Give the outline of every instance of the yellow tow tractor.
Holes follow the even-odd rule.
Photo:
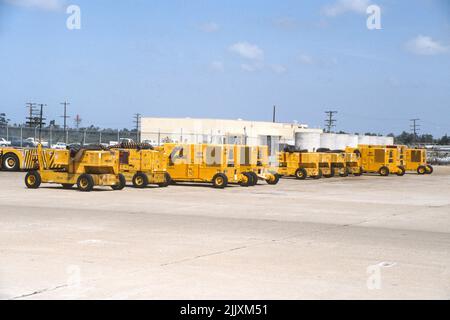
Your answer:
[[[332,173],[330,174],[333,176],[339,175],[341,177],[346,177],[349,175],[349,171],[346,164],[346,156],[344,151],[340,150],[335,150],[333,151],[329,151],[328,154],[329,152],[331,158],[331,162],[330,164]]]
[[[335,173],[335,172],[332,167],[332,155],[328,152],[320,152],[320,148],[317,153],[319,156],[319,168],[322,172],[322,176],[326,178],[330,178],[334,177]]]
[[[5,171],[13,171],[28,170],[37,169],[37,149],[35,148],[4,147],[0,147],[0,170]]]
[[[345,157],[346,167],[349,173],[349,174],[353,174],[355,176],[361,176],[363,173],[363,169],[361,166],[361,158],[360,151],[356,152],[347,148],[345,151]]]
[[[249,175],[249,181],[248,185],[253,186],[257,184],[259,179],[266,181],[269,185],[276,185],[279,181],[279,177],[275,171],[269,169],[268,146],[251,146],[235,145],[235,149],[239,149],[239,153],[240,161],[239,166],[240,172],[244,175]]]
[[[347,148],[347,151],[352,152],[359,152],[361,157],[361,165],[363,169],[363,172],[373,173],[377,173],[382,176],[387,176],[390,174],[395,174],[402,177],[405,173],[405,168],[401,164],[399,157],[399,151],[397,146],[364,145],[359,145],[358,148]]]
[[[315,179],[320,179],[322,176],[322,171],[319,166],[321,157],[321,154],[317,153],[312,153],[304,151],[293,151],[286,150],[278,154],[279,164],[278,173],[283,176],[293,176],[300,180],[304,180],[308,177]]]
[[[249,184],[247,175],[242,174],[235,165],[234,148],[226,145],[196,144],[177,144],[169,143],[155,149],[163,151],[171,183],[182,182],[196,182],[211,183],[213,187],[223,189],[230,183],[235,183],[243,185]]]
[[[404,156],[404,166],[407,172],[416,172],[420,175],[428,174],[432,174],[434,170],[432,166],[427,162],[427,153],[425,149],[417,148],[409,148],[405,146],[400,146],[401,149]]]
[[[38,165],[38,169],[31,171],[26,174],[25,181],[26,186],[31,189],[37,189],[43,183],[61,184],[66,189],[70,189],[76,184],[79,190],[84,192],[91,191],[96,186],[109,186],[116,190],[120,190],[124,188],[126,182],[125,178],[119,171],[119,152],[114,150],[106,150],[99,146],[90,146],[65,150],[43,149],[40,143],[37,148]]]
[[[144,188],[150,184],[154,184],[160,187],[166,187],[169,185],[170,177],[167,172],[163,152],[154,150],[154,148],[149,144],[131,143],[125,142],[108,148],[118,150],[120,163],[120,172],[125,177],[127,182],[131,182],[135,188]]]

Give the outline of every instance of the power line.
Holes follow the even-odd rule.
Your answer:
[[[327,117],[325,121],[325,125],[327,128],[327,132],[330,133],[331,133],[333,127],[334,129],[336,126],[335,124],[337,120],[334,119],[334,115],[338,113],[337,111],[325,111],[325,112],[327,115]]]

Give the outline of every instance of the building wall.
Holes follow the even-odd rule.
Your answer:
[[[303,124],[292,124],[238,120],[210,119],[172,118],[148,118],[146,117],[141,119],[141,140],[149,140],[155,144],[171,141],[176,142],[199,143],[238,143],[242,144],[246,143],[250,145],[266,144],[267,139],[283,143],[295,144],[295,132],[322,132],[322,129],[311,129]]]

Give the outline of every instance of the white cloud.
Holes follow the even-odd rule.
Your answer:
[[[258,63],[253,63],[255,64],[241,64],[241,69],[248,72],[254,72],[263,69],[263,65]]]
[[[202,31],[209,33],[212,33],[218,31],[220,27],[219,26],[217,23],[213,22],[208,22],[200,26]]]
[[[19,6],[27,8],[34,8],[49,11],[55,11],[61,9],[63,5],[63,1],[61,0],[2,0],[5,2],[10,4]]]
[[[301,54],[298,59],[299,59],[300,62],[304,64],[308,64],[310,65],[314,64],[314,59],[310,56],[306,54]]]
[[[428,36],[419,35],[411,40],[407,42],[406,46],[409,51],[415,54],[420,55],[435,55],[448,52],[449,51],[449,47],[442,44]]]
[[[326,5],[322,10],[323,14],[327,16],[333,17],[349,12],[361,14],[366,14],[367,7],[371,4],[371,0],[337,0],[334,4]]]
[[[224,64],[222,61],[213,61],[212,63],[211,61],[210,68],[211,70],[219,72],[224,72],[225,69]]]
[[[229,47],[230,51],[239,55],[244,58],[252,60],[256,60],[260,61],[264,59],[264,54],[263,50],[258,47],[257,45],[251,44],[247,42],[237,42]]]
[[[287,69],[285,66],[277,64],[270,66],[273,72],[280,74],[284,73],[288,70]]]

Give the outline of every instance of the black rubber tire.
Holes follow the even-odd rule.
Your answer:
[[[221,189],[225,188],[228,184],[228,180],[227,176],[221,173],[218,173],[213,177],[212,182],[214,188]]]
[[[344,172],[339,174],[340,177],[348,177],[349,175],[349,169],[345,167],[344,170]]]
[[[385,166],[383,166],[379,169],[378,173],[382,176],[389,176],[390,172],[389,168]]]
[[[318,171],[318,175],[312,176],[312,180],[313,179],[317,180],[322,178],[323,176],[322,170],[320,168]]]
[[[163,183],[159,183],[158,186],[164,188],[169,186],[172,182],[172,180],[169,174],[169,173],[166,172],[165,175],[165,182]]]
[[[323,177],[328,178],[333,178],[335,176],[335,172],[334,169],[331,169],[330,172],[330,174],[324,174]]]
[[[427,170],[428,169],[426,173],[427,174],[432,174],[434,172],[434,168],[430,165],[426,165]]]
[[[296,170],[295,175],[296,179],[300,180],[304,180],[308,177],[306,169],[302,168],[300,168]]]
[[[254,172],[252,171],[253,172],[248,172],[251,174],[252,178],[252,184],[249,186],[254,186],[258,184],[259,179],[258,175]]]
[[[94,186],[94,182],[92,176],[88,174],[81,174],[77,180],[77,184],[78,190],[84,192],[88,192],[92,191]]]
[[[270,185],[274,185],[278,184],[279,180],[280,180],[280,176],[276,174],[275,173],[274,178],[273,180],[268,179],[270,180],[266,180],[266,182]]]
[[[421,165],[417,168],[417,172],[419,175],[423,175],[426,174],[427,168],[425,166]]]
[[[137,173],[133,176],[132,181],[132,183],[135,188],[145,188],[148,184],[148,178],[146,174],[142,173]]]
[[[239,184],[243,187],[248,187],[253,185],[253,176],[252,174],[248,172],[243,172],[245,173],[241,174],[247,178],[247,181],[244,182],[244,181]]]
[[[358,172],[353,173],[354,176],[361,176],[363,173],[363,169],[364,168],[360,167]]]
[[[63,189],[72,189],[73,188],[73,184],[62,184]]]
[[[18,157],[15,154],[11,153],[6,153],[6,154],[2,156],[2,165],[1,169],[4,171],[19,171],[20,168],[19,161]],[[13,162],[13,165],[9,164],[9,162]]]
[[[402,166],[398,166],[398,167],[400,170],[400,172],[397,172],[396,175],[399,176],[404,176],[406,172],[406,169]]]
[[[124,175],[122,174],[118,174],[119,184],[111,186],[112,189],[118,191],[116,190],[121,190],[125,188],[126,184],[126,180]]]
[[[27,173],[25,177],[25,183],[28,189],[38,189],[41,184],[41,177],[38,171],[31,171]]]

